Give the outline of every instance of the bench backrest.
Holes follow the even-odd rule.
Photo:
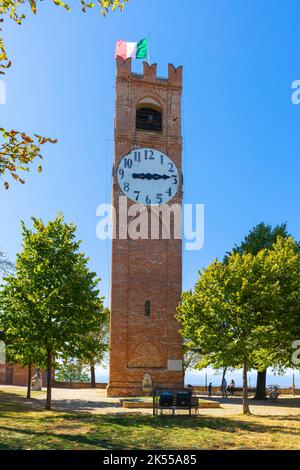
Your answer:
[[[173,392],[167,391],[165,392],[161,392],[160,396],[156,396],[155,399],[157,405],[168,408],[169,407],[180,408],[198,407],[198,397],[191,395],[189,391],[185,391]]]

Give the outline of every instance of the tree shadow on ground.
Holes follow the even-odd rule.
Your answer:
[[[109,408],[122,408],[118,403],[102,401],[94,401],[74,399],[52,399],[52,406],[53,410],[60,410],[81,412],[82,411],[92,411],[96,409]],[[44,405],[45,400],[35,400],[36,404]]]
[[[164,442],[163,438],[168,437],[171,443],[175,431],[188,430],[197,431],[216,431],[234,433],[244,432],[248,434],[257,433],[300,435],[300,430],[282,425],[267,425],[254,421],[223,418],[221,417],[213,418],[209,416],[193,417],[173,417],[161,416],[157,417],[141,415],[89,415],[85,413],[77,413],[67,414],[61,413],[60,419],[61,427],[55,432],[52,426],[49,430],[45,425],[49,424],[48,416],[43,430],[37,430],[30,428],[21,429],[11,426],[0,425],[1,433],[11,433],[9,448],[24,448],[27,439],[36,440],[40,448],[77,448],[75,447],[102,449],[130,449],[147,448],[164,449],[168,445],[168,441]],[[8,444],[2,440],[0,448],[7,448]],[[73,431],[78,427],[76,434],[68,433],[68,429]],[[188,442],[180,447],[188,449]],[[84,424],[89,425],[88,431],[84,430]],[[64,433],[59,432],[59,429],[66,429]]]
[[[84,400],[70,398],[72,399],[52,399],[52,406],[53,410],[59,409],[57,410],[75,411],[91,411],[96,409],[107,408],[120,408],[119,404],[115,402]],[[32,397],[31,400],[17,394],[12,393],[4,392],[0,390],[0,406],[1,408],[1,403],[5,403],[5,406],[9,406],[12,412],[14,405],[21,405],[25,407],[23,408],[20,406],[16,407],[13,411],[24,411],[28,408],[28,411],[37,411],[44,408],[45,404],[45,398],[38,398]]]
[[[249,416],[246,422],[241,414],[241,419],[236,418],[214,417],[206,415],[201,415],[197,417],[191,417],[182,415],[178,415],[174,417],[165,415],[156,417],[149,415],[101,415],[101,423],[105,422],[111,424],[115,423],[119,426],[125,426],[134,425],[135,427],[144,426],[149,426],[156,429],[167,429],[171,428],[184,429],[196,429],[207,428],[217,430],[223,430],[229,432],[234,432],[240,429],[252,432],[269,432],[271,428],[274,431],[278,430],[288,432],[293,431],[300,435],[300,429],[298,430],[292,427],[271,425],[267,425],[255,421],[258,417],[258,421],[262,416]],[[273,420],[274,416],[267,416],[266,418]],[[280,418],[284,421],[284,416]]]
[[[249,400],[249,407],[261,406],[268,407],[266,406],[274,407],[278,407],[299,408],[299,414],[300,412],[300,397],[291,397],[279,396],[279,397],[277,402],[273,402],[268,399],[264,400],[255,400],[250,397]],[[204,395],[199,395],[199,398],[215,402],[219,402],[222,404],[229,404],[242,405],[242,397],[237,396],[233,396],[226,398],[219,396],[208,397]]]

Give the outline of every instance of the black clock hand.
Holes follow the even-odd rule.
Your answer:
[[[133,173],[132,176],[132,178],[136,179],[140,179],[144,180],[145,179],[150,180],[154,179],[153,180],[163,179],[165,180],[170,178],[171,177],[165,174],[163,175],[147,173],[143,173],[137,174],[139,173]]]
[[[154,174],[152,175],[153,179],[157,180],[158,179],[163,179],[165,180],[170,178],[170,176],[165,174],[163,175]]]

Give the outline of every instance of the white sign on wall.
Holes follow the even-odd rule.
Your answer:
[[[182,360],[175,360],[169,359],[168,362],[168,370],[175,371],[181,371],[183,367],[182,364]]]

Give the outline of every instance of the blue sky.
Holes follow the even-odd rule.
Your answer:
[[[300,106],[291,104],[291,83],[300,77],[299,47],[300,35],[300,4],[298,0],[201,0],[186,2],[175,0],[131,0],[122,14],[117,12],[105,18],[97,11],[80,12],[79,1],[70,0],[73,12],[67,13],[48,0],[39,5],[37,17],[29,14],[21,27],[7,19],[3,26],[3,33],[9,55],[13,64],[4,78],[7,91],[7,104],[0,106],[1,126],[34,132],[58,138],[59,142],[44,148],[44,170],[40,176],[35,169],[26,178],[26,185],[12,184],[8,192],[0,185],[0,202],[1,218],[0,245],[13,260],[20,247],[21,237],[19,220],[29,221],[32,215],[48,220],[54,217],[60,209],[68,221],[74,221],[78,227],[78,235],[83,241],[82,248],[91,259],[90,264],[102,279],[102,294],[109,295],[110,245],[96,238],[96,206],[110,199],[111,169],[113,158],[113,131],[115,71],[114,50],[117,39],[134,41],[150,35],[152,62],[158,62],[158,75],[166,75],[168,62],[184,66],[183,118],[185,203],[205,203],[205,246],[200,252],[184,252],[183,280],[185,289],[193,286],[197,277],[197,271],[217,257],[221,257],[255,225],[261,221],[275,224],[287,221],[290,232],[300,240],[299,205]],[[141,71],[142,63],[136,60],[134,70]]]

